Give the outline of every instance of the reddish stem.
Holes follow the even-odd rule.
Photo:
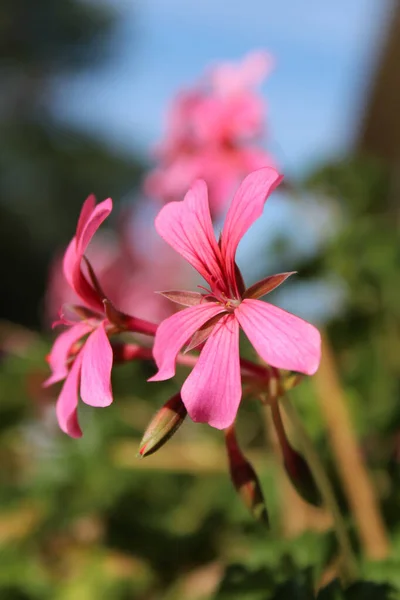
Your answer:
[[[148,321],[139,318],[133,317],[129,317],[124,323],[125,330],[135,333],[139,333],[155,337],[158,325]]]
[[[153,360],[152,348],[141,347],[135,344],[113,344],[114,358],[115,362],[126,362],[139,359],[140,360]],[[269,378],[269,373],[268,369],[249,360],[241,358],[240,361],[242,375],[249,375],[264,378]],[[177,364],[189,367],[194,367],[198,361],[198,356],[191,354],[178,353],[176,360]]]

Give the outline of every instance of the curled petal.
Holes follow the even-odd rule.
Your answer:
[[[110,405],[113,400],[111,388],[111,373],[113,358],[113,352],[104,327],[104,322],[89,336],[81,353],[83,354],[81,374],[81,398],[86,404],[97,407],[104,407]]]
[[[96,197],[92,194],[88,196],[88,197],[83,204],[79,217],[77,226],[76,231],[76,238],[80,239],[83,231],[91,217],[92,214],[96,206]]]
[[[76,342],[91,331],[91,327],[85,323],[79,323],[60,333],[54,343],[48,359],[49,365],[52,371],[52,375],[42,384],[46,387],[63,379],[67,376],[69,371],[67,363],[71,347]]]
[[[241,385],[239,351],[239,325],[233,314],[223,316],[217,324],[208,339],[195,366],[183,386],[181,391],[182,399],[188,411],[189,416],[195,421],[208,423],[212,426],[222,430],[231,425],[235,418],[241,398]]]
[[[159,370],[157,374],[148,380],[151,381],[159,381],[171,378],[175,375],[175,366],[176,356],[184,345],[202,325],[218,314],[224,312],[225,308],[219,304],[210,302],[187,308],[179,312],[164,320],[159,326],[156,333],[153,351],[153,356]]]
[[[250,341],[263,360],[270,365],[277,368],[296,371],[310,375],[314,374],[318,368],[321,354],[321,340],[319,331],[312,325],[296,316],[270,304],[255,299],[245,299],[235,311],[235,315]]]
[[[204,278],[210,285],[215,282],[223,286],[223,280],[221,268],[221,254],[213,230],[208,201],[207,186],[203,180],[197,180],[187,193],[183,201],[179,202],[170,202],[162,208],[155,221],[156,230],[163,239],[192,265]]]
[[[93,236],[99,228],[103,221],[108,217],[112,210],[112,201],[110,197],[94,207],[91,213],[88,212],[84,215],[85,221],[79,219],[76,235],[76,247],[78,255],[83,256]],[[81,216],[85,213],[82,209]]]
[[[270,193],[275,189],[282,179],[282,177],[273,167],[264,167],[252,173],[245,178],[236,193],[229,208],[221,236],[221,249],[228,278],[230,282],[235,282],[235,258],[236,250],[240,240],[253,223],[261,216],[265,202]]]
[[[93,201],[93,197],[90,196],[84,204],[79,218],[75,237],[71,241],[64,256],[63,267],[65,276],[69,284],[78,296],[87,304],[92,308],[96,310],[102,310],[102,299],[98,293],[88,281],[82,271],[81,264],[84,253],[93,236],[102,223],[110,213],[112,209],[112,201],[110,198],[94,206]]]
[[[80,263],[77,258],[76,245],[76,238],[74,237],[69,244],[65,252],[63,260],[63,269],[64,275],[68,283],[73,290],[74,288],[74,283],[73,279],[75,267],[78,262]]]
[[[81,369],[82,357],[81,352],[76,358],[66,379],[58,399],[56,406],[56,413],[58,422],[61,429],[71,437],[78,438],[82,436],[82,432],[79,425],[77,416],[78,396],[78,388]]]

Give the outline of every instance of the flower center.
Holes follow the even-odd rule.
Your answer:
[[[241,301],[241,299],[233,298],[229,298],[223,293],[221,293],[216,296],[216,300],[221,304],[224,305],[227,311],[232,312],[240,305]]]

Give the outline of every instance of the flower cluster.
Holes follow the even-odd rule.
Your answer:
[[[288,272],[270,276],[247,288],[235,260],[236,249],[243,235],[261,214],[267,197],[282,179],[275,169],[267,167],[249,174],[237,191],[229,209],[219,241],[214,236],[207,194],[207,187],[203,180],[195,181],[182,202],[172,202],[163,207],[156,219],[156,228],[159,234],[200,273],[209,287],[202,292],[169,290],[161,294],[186,308],[165,319],[158,326],[122,312],[115,307],[104,293],[85,252],[95,232],[111,211],[112,203],[109,198],[96,206],[92,195],[83,205],[75,236],[66,250],[63,266],[66,279],[83,304],[64,307],[58,323],[69,327],[56,340],[49,358],[52,374],[47,384],[66,379],[57,404],[57,414],[61,428],[72,436],[81,435],[76,415],[79,382],[81,399],[91,406],[108,406],[112,401],[110,381],[113,353],[109,338],[125,331],[154,335],[153,357],[159,370],[150,381],[166,380],[174,376],[176,359],[184,346],[188,344],[186,351],[200,348],[201,352],[181,391],[181,397],[189,415],[195,421],[204,422],[221,429],[229,427],[235,419],[242,394],[241,369],[239,351],[239,327],[243,329],[258,354],[269,366],[311,375],[317,370],[320,358],[320,335],[315,327],[299,318],[259,299],[285,281],[292,273]]]
[[[193,181],[198,178],[204,179],[208,186],[211,211],[213,216],[219,216],[224,211],[227,201],[242,178],[252,171],[265,166],[271,166],[275,163],[260,144],[264,131],[264,120],[265,108],[261,97],[257,92],[256,87],[271,69],[271,59],[267,54],[260,52],[249,55],[239,64],[222,64],[212,69],[198,85],[178,95],[171,107],[165,139],[154,151],[158,164],[145,180],[145,190],[151,196],[164,202],[181,199]]]
[[[162,381],[174,377],[177,362],[191,369],[179,392],[169,399],[150,424],[141,442],[139,455],[146,456],[157,450],[180,426],[186,417],[224,430],[232,480],[253,514],[265,520],[266,512],[256,474],[239,449],[235,433],[235,420],[242,397],[251,396],[269,404],[288,474],[306,497],[317,504],[317,495],[306,464],[286,438],[277,401],[280,395],[298,383],[302,374],[313,375],[319,366],[321,347],[320,334],[315,327],[294,315],[260,299],[285,281],[293,272],[271,275],[247,287],[236,261],[236,251],[243,236],[262,214],[266,200],[283,179],[264,153],[252,147],[252,141],[261,135],[263,124],[263,106],[251,89],[266,73],[268,61],[264,54],[249,56],[240,66],[224,65],[211,71],[204,86],[179,97],[173,111],[168,138],[158,151],[164,165],[148,178],[147,187],[159,193],[165,202],[155,220],[155,229],[165,247],[158,250],[158,271],[151,258],[144,262],[126,254],[124,244],[106,267],[97,268],[87,250],[92,238],[112,210],[111,198],[97,204],[90,195],[82,207],[75,234],[64,255],[62,271],[72,302],[64,304],[55,325],[67,327],[55,341],[48,360],[52,373],[44,385],[64,381],[57,403],[56,412],[60,428],[73,438],[83,435],[78,420],[78,399],[93,407],[106,407],[112,403],[111,372],[117,363],[135,360],[153,361],[158,370],[148,381]],[[174,286],[173,272],[179,271],[178,262],[170,270],[166,252],[172,249],[177,259],[184,258],[205,281],[196,291],[173,289],[159,290],[164,280]],[[172,308],[159,324],[139,317],[143,298],[153,285],[158,294],[149,295],[169,304]],[[215,238],[212,217],[220,213],[238,178],[245,177],[232,198],[219,239]],[[246,335],[258,358],[255,363],[241,357],[239,347],[240,329]],[[131,268],[141,275],[132,280]],[[178,200],[184,189],[186,193],[183,200]],[[145,287],[146,269],[150,271]]]

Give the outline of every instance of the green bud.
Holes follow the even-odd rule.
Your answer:
[[[176,432],[183,422],[187,414],[186,409],[181,399],[180,392],[174,396],[156,413],[146,430],[141,441],[138,456],[143,457],[151,455],[164,445]]]

